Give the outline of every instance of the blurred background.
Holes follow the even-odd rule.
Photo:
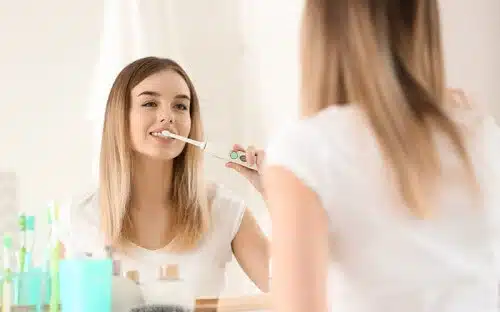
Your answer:
[[[192,78],[200,96],[205,130],[210,140],[230,146],[234,143],[264,147],[270,132],[296,117],[298,88],[298,26],[302,2],[297,0],[53,0],[0,0],[0,194],[1,232],[16,231],[19,210],[37,215],[37,249],[34,257],[39,260],[47,232],[45,217],[47,202],[51,200],[61,201],[90,189],[95,185],[102,121],[107,94],[116,75],[127,63],[147,55],[170,57],[181,63]],[[477,101],[488,106],[496,117],[500,117],[500,0],[441,0],[444,43],[449,86],[462,88]],[[243,179],[224,167],[224,162],[207,157],[207,173],[210,179],[225,184],[246,200],[269,235],[270,231],[268,214],[259,196]],[[257,291],[234,262],[229,271],[228,293],[243,294]]]

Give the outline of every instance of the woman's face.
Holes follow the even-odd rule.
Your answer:
[[[191,100],[189,87],[181,75],[172,70],[164,70],[148,77],[134,87],[131,91],[131,105],[129,115],[130,132],[132,147],[134,151],[142,155],[161,160],[170,160],[180,155],[184,148],[185,143],[181,141],[155,136],[155,133],[165,130],[188,138],[191,128],[190,105]]]

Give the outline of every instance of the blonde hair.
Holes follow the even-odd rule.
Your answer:
[[[352,102],[362,107],[376,135],[380,145],[393,169],[403,198],[415,215],[424,216],[430,212],[430,194],[440,170],[440,162],[433,141],[432,131],[436,126],[447,135],[466,165],[469,174],[474,175],[460,131],[445,111],[446,93],[440,31],[440,21],[437,0],[388,1],[382,0],[306,0],[302,28],[302,116],[310,116],[330,105],[344,105]]]
[[[190,79],[182,67],[170,59],[151,57],[147,57],[135,61],[124,68],[118,75],[110,91],[107,103],[102,138],[100,158],[99,197],[101,220],[101,227],[108,245],[118,249],[124,249],[127,240],[133,231],[133,225],[129,215],[132,177],[134,163],[133,152],[131,147],[129,127],[129,113],[131,102],[131,90],[144,79],[158,72],[165,70],[175,71],[183,77],[189,88],[191,101],[190,105],[191,125],[190,138],[197,140],[203,140],[203,133],[198,98],[194,87]],[[173,167],[171,196],[172,206],[172,230],[176,235],[171,245],[173,249],[184,250],[194,247],[208,229],[209,223],[207,198],[203,176],[203,159],[200,150],[187,144],[182,153],[175,158]]]

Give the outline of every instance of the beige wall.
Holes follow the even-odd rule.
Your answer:
[[[455,87],[462,87],[471,93],[475,99],[490,106],[496,117],[500,119],[500,0],[441,0],[443,25],[444,45],[449,83]]]

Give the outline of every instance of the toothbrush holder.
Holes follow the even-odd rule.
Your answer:
[[[112,302],[112,283],[113,267],[111,259],[66,259],[60,261],[59,273],[60,285],[60,295],[62,312],[86,312],[90,311],[97,312],[111,312]]]

